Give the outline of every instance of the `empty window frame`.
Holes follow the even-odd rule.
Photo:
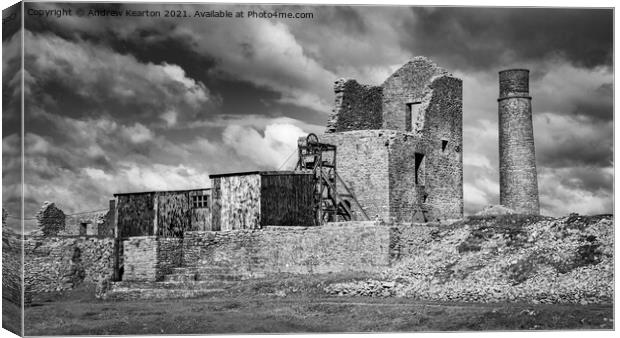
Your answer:
[[[192,200],[192,207],[195,208],[209,208],[209,195],[194,195],[196,196],[191,196]]]
[[[418,128],[414,128],[414,125],[419,123],[420,118],[419,113],[420,115],[420,106],[421,102],[412,102],[406,104],[405,119],[405,127],[406,131],[412,131],[415,129],[417,130]]]
[[[444,153],[447,148],[448,142],[448,140],[441,140],[442,153],[443,151]]]
[[[80,223],[79,231],[79,235],[82,236],[88,235],[87,234],[88,223]]]
[[[415,153],[415,183],[416,185],[421,184],[419,185],[424,185],[424,154],[420,153]]]

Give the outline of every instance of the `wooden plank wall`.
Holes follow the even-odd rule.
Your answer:
[[[191,230],[190,216],[191,212],[191,203],[189,197],[189,192],[157,192],[157,235],[165,237],[181,237],[184,231]]]
[[[194,208],[192,207],[190,216],[191,220],[191,231],[212,231],[212,224],[211,220],[212,216],[211,214],[211,210],[213,203],[211,199],[211,194],[210,190],[200,190],[196,191],[189,191],[190,203],[192,203],[191,197],[200,195],[208,197],[208,207],[204,208]]]
[[[213,221],[214,228],[218,228],[222,230],[255,229],[260,227],[260,186],[261,182],[260,175],[256,174],[254,175],[245,175],[222,177],[214,179],[214,197],[218,198],[213,203],[214,210]],[[219,210],[218,214],[214,213]]]
[[[221,230],[221,202],[222,204],[221,197],[221,178],[212,178],[212,191],[211,189],[212,196],[211,198],[212,202],[211,209],[212,217],[212,221],[211,223],[213,231],[217,231]]]
[[[118,229],[120,237],[124,238],[134,236],[142,236],[153,235],[154,203],[154,193],[141,193],[137,194],[119,195],[117,208],[118,210]]]
[[[313,193],[313,178],[312,174],[279,174],[277,175],[266,175],[262,176],[261,191],[261,226],[277,225],[278,226],[313,226],[317,224],[314,216]]]

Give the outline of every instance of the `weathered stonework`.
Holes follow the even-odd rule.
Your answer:
[[[442,76],[449,76],[446,70],[437,66],[431,61],[423,57],[416,57],[400,68],[382,83],[383,90],[383,129],[391,129],[407,131],[412,131],[421,130],[423,126],[425,118],[423,106],[427,105],[433,90],[432,84],[434,80]],[[407,115],[408,105],[412,105],[414,109],[411,120],[411,124],[407,123]],[[411,128],[417,122],[418,128]]]
[[[101,211],[97,212],[92,212],[75,215],[66,216],[64,231],[59,232],[58,235],[65,236],[98,236],[113,237],[114,234],[111,226],[112,222],[111,218],[113,215],[108,211]]]
[[[22,300],[22,253],[22,240],[21,236],[12,231],[6,224],[6,219],[8,215],[4,207],[2,210],[2,294],[3,298],[17,305],[21,306]]]
[[[29,299],[29,295],[37,293],[69,290],[84,282],[99,284],[112,279],[114,254],[113,250],[114,242],[113,238],[83,237],[60,237],[26,236],[24,243],[25,262],[24,263],[26,299]]]
[[[529,71],[521,69],[504,70],[499,73],[500,85],[500,96],[498,100],[499,109],[499,144],[500,204],[518,213],[535,214],[540,213],[532,118],[531,101],[529,94]]]
[[[376,87],[363,87],[353,81],[337,82],[334,115],[328,124],[327,132],[320,137],[321,142],[337,145],[337,171],[371,219],[379,219],[389,222],[422,222],[461,218],[463,214],[462,119],[462,81],[452,76],[426,58],[416,57],[391,75],[372,95],[362,90]],[[381,96],[381,118],[376,118],[364,126],[351,116],[363,117],[369,115],[364,109],[370,99],[372,103],[373,119],[378,109],[377,96]],[[356,203],[352,203],[353,219],[362,219]]]
[[[132,237],[127,240],[123,241],[123,269],[122,280],[127,281],[161,281],[164,275],[169,274],[173,268],[181,266],[183,254],[182,245],[182,239],[178,238],[165,238],[153,236],[139,236]]]
[[[378,86],[373,86],[361,85],[354,80],[339,79],[335,83],[334,87],[335,97],[335,105],[330,119],[327,125],[327,132],[338,132],[356,130],[381,129],[383,119],[382,114],[382,88]]]
[[[390,264],[390,227],[377,225],[373,222],[347,222],[345,226],[303,227],[269,227],[259,230],[240,230],[225,232],[188,232],[183,240],[183,264],[187,266],[222,266],[234,271],[254,275],[260,275],[274,273],[322,273],[348,271],[379,271]]]
[[[321,142],[336,145],[337,149],[337,171],[358,201],[368,216],[372,219],[386,219],[390,217],[389,200],[389,140],[394,131],[378,130],[361,130],[324,134],[321,138]],[[359,220],[363,219],[356,203],[351,203],[353,219]]]
[[[36,215],[37,225],[41,231],[45,236],[56,236],[57,234],[65,229],[65,216],[64,212],[56,207],[54,203],[46,201]]]

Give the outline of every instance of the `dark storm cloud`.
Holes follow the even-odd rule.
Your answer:
[[[417,54],[435,55],[449,65],[457,66],[461,69],[486,69],[540,60],[555,56],[560,56],[577,66],[590,68],[598,66],[611,66],[613,51],[613,11],[609,9],[513,8],[412,8],[416,19],[403,22],[403,31],[410,33],[403,36],[402,44]]]
[[[555,168],[588,167],[607,167],[612,165],[613,157],[613,124],[609,122],[600,122],[594,123],[585,118],[580,118],[565,114],[546,113],[535,117],[535,137],[537,162],[544,167]]]
[[[590,93],[584,93],[584,95],[576,100],[575,104],[575,108],[572,112],[574,115],[585,116],[595,120],[613,121],[613,83],[605,83],[600,86]]]
[[[346,34],[351,34],[362,35],[367,33],[367,26],[364,18],[354,7],[336,6],[323,6],[319,7],[307,7],[311,11],[316,11],[318,23],[320,25],[328,25],[334,29],[334,30],[341,31]]]
[[[20,31],[22,20],[22,18],[20,14],[22,2],[18,2],[12,6],[5,9],[2,12],[3,23],[2,28],[2,39],[3,41],[7,40]]]
[[[222,62],[222,58],[211,55],[209,51],[201,47],[200,43],[187,27],[179,27],[178,21],[162,21],[155,26],[146,21],[143,25],[138,24],[132,29],[122,29],[122,25],[115,24],[108,18],[97,18],[84,23],[74,23],[68,26],[60,24],[58,20],[48,19],[29,20],[26,28],[34,32],[51,32],[65,40],[80,44],[86,43],[101,47],[106,47],[119,54],[134,56],[138,62],[158,64],[165,63],[179,66],[184,70],[188,78],[204,83],[218,103],[218,107],[210,107],[210,115],[231,115],[258,114],[270,116],[295,116],[305,122],[316,121],[316,111],[299,115],[300,111],[308,112],[302,106],[289,109],[290,105],[277,102],[283,98],[282,93],[265,86],[257,85],[251,81],[244,80],[237,75],[230,72],[223,72],[217,69]],[[50,84],[50,92],[66,92],[71,98],[59,103],[67,113],[78,112],[86,102],[73,91],[63,89],[66,85],[60,84]],[[158,109],[158,102],[149,108],[149,103],[137,102],[135,107],[128,107],[132,102],[124,102],[121,107],[116,100],[108,100],[111,111],[132,111],[134,115]],[[256,54],[256,49],[250,36],[248,40],[238,43],[238,53],[247,57],[246,63],[254,62],[250,59]],[[122,9],[122,6],[102,5],[108,9]],[[203,118],[197,114],[190,116],[186,114],[189,119],[196,120]],[[84,24],[90,24],[93,20],[97,23],[91,26],[100,28],[84,27]],[[88,5],[76,5],[76,7],[88,8]],[[343,13],[349,12],[345,9],[337,11]],[[108,91],[102,87],[103,94]]]

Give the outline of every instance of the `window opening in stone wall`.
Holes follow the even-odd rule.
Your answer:
[[[81,236],[83,236],[87,234],[87,229],[88,223],[80,223],[79,234]]]
[[[406,107],[407,105],[405,120],[406,131],[412,131],[412,103],[407,103]]]
[[[415,184],[424,184],[423,179],[423,170],[420,169],[423,165],[424,154],[419,153],[415,153]]]
[[[442,140],[442,152],[445,152],[446,148],[447,148],[448,142],[447,140]]]
[[[421,102],[412,102],[406,104],[405,126],[406,131],[419,131],[421,123],[421,117],[420,115],[421,111],[420,107]]]
[[[209,195],[199,195],[195,196],[192,196],[192,207],[195,208],[209,208]]]

